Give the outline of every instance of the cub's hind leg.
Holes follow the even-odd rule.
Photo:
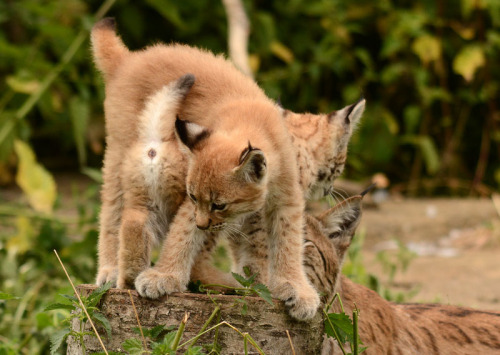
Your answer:
[[[123,194],[121,186],[121,179],[120,174],[113,173],[121,170],[119,164],[121,160],[113,156],[113,152],[107,151],[104,161],[103,176],[104,182],[101,193],[102,205],[100,215],[100,230],[98,244],[98,272],[96,278],[96,284],[100,286],[107,282],[111,282],[113,286],[116,286],[118,275],[118,256],[119,234],[123,204]]]
[[[119,237],[120,239],[118,255],[118,263],[119,269],[117,286],[120,288],[133,288],[135,279],[139,273],[149,267],[152,242],[152,237],[150,229],[147,225],[149,214],[148,208],[142,203],[145,201],[144,194],[136,189],[129,189],[124,196],[125,202],[122,216],[122,220]]]

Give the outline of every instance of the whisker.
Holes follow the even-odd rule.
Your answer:
[[[249,242],[250,242],[250,240],[248,236],[240,230],[230,225],[227,225],[226,228],[236,233],[241,236]]]

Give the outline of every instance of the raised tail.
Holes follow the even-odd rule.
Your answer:
[[[124,57],[130,53],[128,49],[116,33],[116,24],[114,18],[109,17],[101,20],[94,25],[91,32],[91,41],[94,60],[97,67],[103,74],[106,80],[112,77]]]

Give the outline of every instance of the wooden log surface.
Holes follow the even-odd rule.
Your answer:
[[[134,289],[131,293],[142,328],[151,328],[158,325],[174,326],[178,327],[186,313],[190,314],[180,344],[197,335],[216,307],[220,305],[220,321],[226,321],[241,332],[249,334],[266,354],[293,354],[290,342],[286,331],[288,331],[296,354],[320,354],[323,337],[323,322],[319,311],[311,321],[303,322],[297,321],[290,317],[283,303],[274,299],[274,307],[259,297],[244,297],[248,308],[246,314],[242,314],[239,300],[243,296],[221,295],[211,295],[191,293],[177,293],[154,300],[142,298]],[[102,298],[99,307],[111,324],[112,337],[108,340],[103,329],[98,329],[107,351],[123,351],[121,344],[127,339],[141,337],[132,330],[138,325],[128,290],[110,289]],[[244,354],[244,338],[229,326],[223,325],[219,327],[217,342],[222,348],[221,354]],[[103,351],[96,337],[86,337],[85,344],[88,353]],[[81,345],[69,336],[67,355],[82,354]],[[214,342],[215,329],[198,339],[197,346]],[[77,287],[79,293],[84,296],[89,294],[97,287],[94,285],[81,285]],[[252,345],[248,344],[248,354],[259,354]],[[79,325],[76,319],[72,325],[74,330],[78,330]],[[209,327],[217,324],[216,318]],[[87,325],[87,329],[92,329]]]

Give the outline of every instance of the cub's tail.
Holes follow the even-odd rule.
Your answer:
[[[101,20],[94,25],[91,32],[91,41],[94,60],[97,67],[103,74],[106,80],[112,77],[123,58],[130,53],[128,49],[116,33],[116,24],[114,18],[109,17]]]

